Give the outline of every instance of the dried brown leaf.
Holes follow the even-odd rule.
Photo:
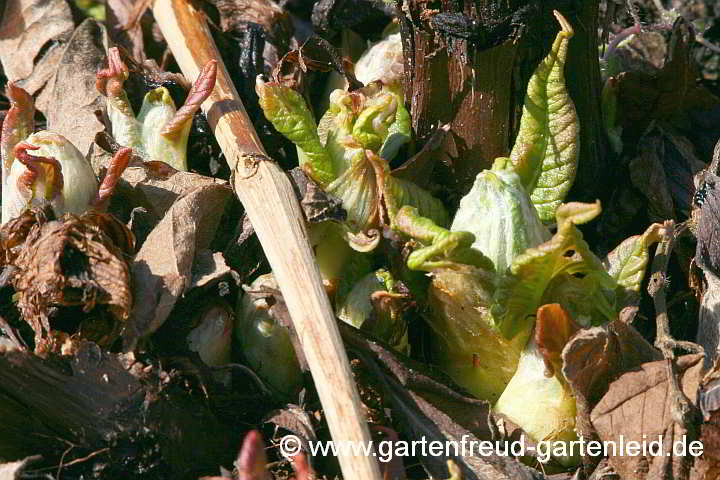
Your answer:
[[[656,441],[662,436],[661,455],[651,456],[648,448],[648,454],[633,456],[629,454],[610,456],[609,462],[623,479],[681,480],[687,479],[694,458],[687,453],[680,457],[673,448],[675,442],[685,442],[686,446],[694,439],[693,432],[689,432],[680,422],[673,420],[679,413],[674,411],[674,402],[668,377],[668,361],[663,360],[642,364],[639,368],[627,372],[611,383],[608,391],[591,412],[591,422],[601,440],[620,445],[621,439],[626,446],[631,440],[640,443]],[[692,404],[696,400],[703,364],[703,355],[687,355],[677,359],[676,367],[683,392]]]
[[[13,0],[4,3],[0,9],[0,59],[5,75],[9,81],[14,81],[32,95],[42,89],[55,73],[59,61],[66,44],[72,34],[74,27],[70,5],[65,0]]]
[[[131,25],[129,23],[134,17],[134,8],[132,0],[108,0],[106,5],[107,19],[106,23],[109,33],[116,43],[125,48],[136,60],[141,62],[146,59],[143,38],[143,31],[139,21]]]
[[[576,428],[579,435],[587,439],[597,439],[590,419],[590,412],[606,393],[611,382],[627,371],[637,368],[642,364],[662,359],[660,352],[655,349],[630,325],[619,319],[604,326],[581,330],[570,341],[565,347],[562,354],[563,362],[563,374],[571,387],[576,398],[577,410]],[[592,463],[593,458],[587,459]]]
[[[204,186],[220,186],[227,185],[226,181],[189,172],[176,171],[170,167],[164,170],[158,168],[157,162],[146,162],[142,164],[136,164],[126,169],[116,191],[113,203],[128,208],[143,207],[158,220],[164,217],[173,204],[182,196]]]
[[[90,312],[98,305],[104,305],[110,315],[91,316],[80,320],[77,332],[81,338],[90,339],[105,347],[114,342],[128,317],[132,304],[128,258],[134,246],[132,236],[125,227],[111,216],[93,212],[79,216],[68,214],[56,221],[47,221],[49,215],[27,212],[18,219],[3,226],[1,237],[17,244],[5,255],[15,269],[11,281],[18,295],[18,308],[35,332],[36,352],[57,351],[61,346],[54,343],[66,339],[65,335],[56,336],[50,329],[55,307],[81,307],[83,312]],[[17,243],[24,237],[22,244]]]
[[[193,266],[201,252],[208,250],[227,202],[232,195],[231,189],[226,186],[217,184],[208,184],[196,188],[178,199],[167,212],[160,222],[149,235],[137,254],[132,268],[136,301],[129,327],[126,331],[127,346],[132,346],[137,339],[151,334],[164,323],[178,299],[188,291],[192,284]]]
[[[86,19],[73,33],[57,66],[57,70],[53,78],[47,85],[38,101],[38,107],[46,116],[49,130],[63,135],[85,155],[87,154],[96,134],[105,128],[96,116],[95,111],[105,108],[105,100],[96,89],[94,76],[88,72],[96,72],[104,66],[108,41],[105,27],[93,19]]]
[[[191,282],[187,290],[198,288],[210,285],[226,275],[230,273],[231,269],[227,265],[221,252],[213,252],[207,249],[199,251],[196,255],[195,261],[193,265]]]
[[[263,423],[271,424],[278,428],[286,430],[297,436],[300,440],[305,451],[309,453],[309,442],[317,442],[317,437],[313,427],[311,419],[307,412],[297,405],[288,404],[284,408],[272,411],[265,419]]]
[[[261,25],[268,32],[277,34],[284,33],[285,40],[289,39],[293,32],[292,20],[286,11],[271,0],[210,0],[217,8],[220,15],[220,23],[223,31],[244,30],[249,22]]]
[[[661,70],[654,75],[638,71],[627,71],[618,75],[618,104],[623,106],[619,119],[624,132],[630,132],[630,137],[637,138],[647,127],[652,120],[664,120],[693,109],[703,110],[718,105],[719,99],[698,82],[699,75],[691,55],[691,47],[694,41],[692,26],[680,16],[674,25],[665,61]]]
[[[630,175],[633,185],[648,198],[650,218],[653,221],[659,221],[670,218],[674,218],[674,207],[666,176],[659,156],[658,156],[661,140],[653,137],[643,137],[639,147],[639,155],[630,162]]]

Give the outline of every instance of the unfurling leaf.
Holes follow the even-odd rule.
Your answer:
[[[548,241],[516,257],[510,268],[510,273],[499,278],[492,313],[500,329],[509,339],[522,330],[533,318],[539,305],[558,302],[566,308],[577,322],[585,326],[592,321],[612,320],[616,314],[614,300],[615,283],[599,260],[592,252],[575,225],[588,222],[600,213],[600,202],[593,204],[571,203],[561,206],[557,211],[558,232]],[[577,301],[568,301],[568,289],[577,292]],[[578,288],[576,282],[593,287],[594,291],[588,292],[584,287]],[[591,318],[583,318],[589,302],[592,314]]]
[[[475,243],[475,237],[472,233],[461,231],[455,232],[439,226],[431,220],[419,214],[417,208],[406,206],[401,208],[395,218],[395,229],[421,243],[423,246],[413,251],[408,258],[407,265],[412,270],[432,271],[439,268],[452,268],[463,265],[470,265],[493,272],[494,268],[492,261],[471,246]]]
[[[402,79],[404,67],[403,51],[400,32],[392,33],[371,46],[369,49],[364,52],[355,65],[354,73],[357,79],[366,85],[374,81],[380,80],[386,85],[390,86],[394,89],[402,90]]]
[[[518,425],[527,433],[533,442],[550,441],[558,445],[562,442],[569,442],[577,440],[575,430],[576,404],[572,393],[563,380],[556,375],[548,377],[545,373],[545,364],[535,340],[531,339],[522,354],[514,376],[494,407],[494,411],[505,416]],[[554,459],[567,466],[577,465],[580,459],[578,450],[568,451],[558,454],[556,449],[552,451]]]
[[[513,172],[505,170],[483,170],[477,177],[469,193],[462,198],[451,227],[452,231],[468,231],[476,236],[472,247],[481,252],[492,261],[498,273],[504,273],[512,263],[513,259],[530,247],[534,247],[550,238],[550,232],[541,222],[538,215],[520,181],[519,177]]]
[[[24,141],[16,145],[14,152],[15,158],[7,180],[7,193],[3,207],[3,223],[18,216],[28,207],[41,206],[46,202],[51,204],[56,215],[61,216],[65,213],[83,214],[96,198],[99,185],[91,166],[74,145],[60,135],[47,131],[41,131],[31,135]]]
[[[81,214],[90,208],[102,211],[117,184],[117,180],[127,166],[131,148],[120,149],[111,160],[109,170],[100,189],[92,167],[79,150],[64,136],[45,130],[30,134],[33,125],[32,116],[35,110],[32,98],[21,88],[11,83],[8,88],[12,106],[3,124],[1,145],[2,155],[2,224],[20,215],[29,208],[50,205],[55,216],[60,217],[66,213]]]
[[[553,44],[550,53],[539,65],[529,81],[517,139],[510,155],[511,166],[521,178],[523,184],[529,193],[541,219],[545,222],[552,222],[556,211],[573,183],[576,174],[579,137],[579,123],[574,104],[565,86],[564,70],[569,41],[573,34],[573,29],[564,17],[557,12],[554,12],[562,27]]]
[[[433,314],[426,319],[434,334],[432,345],[434,359],[451,378],[478,398],[493,402],[497,400],[516,371],[520,355],[528,339],[530,328],[508,340],[497,328],[490,313],[495,279],[491,271],[468,265],[457,264],[450,268],[434,269],[427,298]]]
[[[297,146],[300,165],[311,178],[324,188],[337,177],[330,156],[321,142],[317,132],[317,125],[301,94],[291,88],[275,82],[265,82],[258,76],[256,87],[260,105],[266,117],[280,133],[286,137]]]
[[[579,328],[567,311],[558,303],[543,305],[538,309],[534,335],[523,351],[516,372],[494,408],[495,412],[503,414],[523,429],[533,441],[551,440],[556,441],[571,441],[577,438],[575,431],[576,404],[574,396],[562,373],[562,362],[561,354],[569,339]],[[553,454],[553,458],[563,464],[570,465],[577,463],[579,456],[577,452],[573,455]],[[528,401],[531,394],[533,401]]]
[[[640,299],[639,293],[649,259],[649,247],[661,240],[664,226],[656,223],[651,225],[642,235],[633,236],[625,240],[606,256],[603,262],[610,276],[617,282],[618,308],[637,305]]]
[[[416,208],[420,214],[441,226],[447,225],[448,221],[448,215],[441,201],[435,198],[425,190],[419,187],[412,182],[389,175],[385,183],[384,195],[384,199],[390,221],[391,226],[393,226],[398,212],[402,207],[407,206]]]

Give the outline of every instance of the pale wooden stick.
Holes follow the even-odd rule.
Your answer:
[[[234,176],[233,183],[235,191],[244,206],[262,245],[282,292],[309,366],[334,440],[348,442],[370,442],[370,436],[347,358],[330,304],[322,285],[322,281],[307,239],[307,233],[302,214],[288,177],[267,155],[232,83],[211,36],[203,15],[186,0],[155,0],[153,6],[154,16],[182,71],[189,80],[194,80],[208,61],[218,60],[217,82],[214,91],[202,105]],[[381,475],[374,457],[357,456],[349,449],[338,454],[344,478],[355,480],[379,480]]]

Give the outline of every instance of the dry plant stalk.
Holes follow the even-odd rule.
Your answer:
[[[196,78],[205,64],[213,59],[219,62],[215,90],[202,105],[233,174],[233,187],[249,216],[278,282],[300,340],[321,400],[334,441],[369,442],[370,436],[331,305],[323,288],[321,278],[308,242],[306,229],[301,211],[288,178],[279,166],[268,158],[223,63],[211,36],[203,14],[186,0],[155,0],[153,4],[154,15],[184,75],[188,78]],[[342,452],[339,461],[344,477],[360,480],[378,480],[380,476],[378,465],[372,457],[356,456],[349,452]]]

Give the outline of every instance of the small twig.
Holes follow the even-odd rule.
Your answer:
[[[271,398],[273,394],[269,387],[265,383],[252,369],[245,365],[237,363],[230,363],[219,366],[212,367],[213,370],[217,370],[234,369],[240,370],[244,373],[251,377],[261,391],[263,395]]]
[[[715,53],[720,53],[720,46],[718,46],[712,43],[706,39],[701,35],[696,35],[695,40],[697,42],[710,50]]]
[[[703,353],[703,348],[691,342],[679,341],[672,338],[670,331],[666,300],[667,272],[669,261],[675,241],[687,228],[687,223],[682,223],[676,227],[673,220],[665,221],[663,238],[657,248],[652,266],[652,272],[648,288],[648,292],[653,299],[656,315],[656,334],[655,345],[662,353],[666,361],[672,405],[672,412],[673,420],[687,430],[696,413],[696,409],[682,391],[675,367],[675,356],[674,352],[676,348],[695,353]]]

